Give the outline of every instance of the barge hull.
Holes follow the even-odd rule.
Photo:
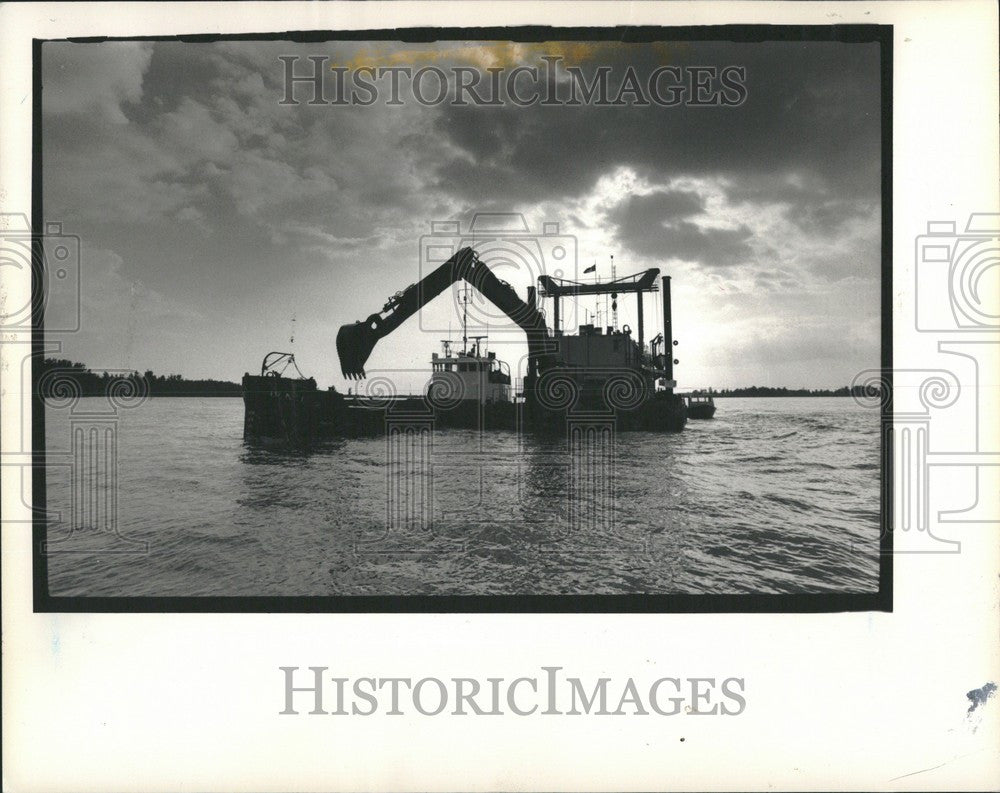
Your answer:
[[[332,389],[325,391],[318,390],[313,379],[295,379],[271,375],[257,376],[246,374],[243,379],[244,419],[244,440],[307,447],[317,442],[345,438],[383,435],[394,424],[420,424],[438,429],[465,429],[495,431],[564,432],[568,425],[582,422],[613,423],[618,431],[676,432],[683,429],[687,419],[686,407],[681,397],[661,391],[633,408],[613,410],[598,404],[575,405],[570,408],[553,409],[542,407],[537,401],[481,403],[465,400],[449,404],[416,395],[376,399],[344,395]]]

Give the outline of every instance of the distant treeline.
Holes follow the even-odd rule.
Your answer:
[[[105,396],[113,385],[136,394],[155,396],[242,396],[242,387],[240,383],[210,379],[202,380],[188,380],[177,374],[157,375],[150,369],[141,374],[137,371],[93,372],[83,364],[64,359],[45,358],[37,378],[42,397],[65,397],[67,387],[79,396]],[[722,398],[727,397],[838,397],[855,396],[870,399],[879,397],[879,386],[860,385],[851,387],[842,387],[835,390],[755,386],[730,389],[703,389],[696,392]]]
[[[110,388],[123,389],[127,392],[152,396],[242,396],[242,386],[238,383],[210,379],[204,380],[188,380],[177,374],[157,375],[150,369],[141,374],[136,371],[93,372],[83,364],[63,359],[45,358],[37,375],[41,397],[65,397],[70,390],[78,396],[103,396],[108,394]]]
[[[870,399],[880,397],[880,387],[873,385],[859,385],[851,387],[842,387],[834,390],[826,389],[790,389],[783,387],[765,387],[757,386],[718,390],[710,388],[699,392],[709,394],[715,397],[843,397],[852,396]]]

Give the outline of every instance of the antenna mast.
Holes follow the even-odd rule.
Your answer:
[[[467,323],[468,313],[468,305],[470,298],[470,294],[469,287],[465,287],[460,294],[460,299],[463,305],[462,329],[463,333],[463,350],[466,354],[468,351]]]
[[[597,326],[600,327],[600,295],[595,293],[595,321]],[[596,265],[596,259],[595,257],[593,268],[594,266],[594,283],[597,284],[598,280],[598,275]]]
[[[617,294],[612,292],[612,302],[611,306],[612,312],[612,326],[616,332],[618,329],[617,302]],[[611,258],[612,281],[616,281],[616,271],[613,254],[612,253]]]

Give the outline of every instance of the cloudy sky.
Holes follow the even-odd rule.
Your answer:
[[[476,212],[520,212],[533,233],[554,222],[577,259],[544,267],[570,276],[595,262],[606,277],[612,253],[620,276],[655,266],[672,276],[678,381],[681,387],[761,385],[836,387],[879,362],[880,172],[878,45],[816,42],[623,44],[395,43],[50,43],[43,46],[43,142],[45,215],[82,241],[82,331],[64,340],[64,354],[97,369],[122,367],[232,380],[257,369],[266,351],[289,349],[294,317],[294,350],[302,368],[322,384],[344,387],[334,346],[337,327],[380,309],[387,296],[419,279],[432,221],[469,221]],[[740,107],[584,106],[428,106],[412,101],[404,87],[402,105],[283,106],[283,55],[326,55],[334,65],[538,66],[546,53],[588,70],[599,64],[646,74],[661,64],[745,67],[747,99]],[[449,326],[460,336],[455,300],[446,294],[377,347],[368,370],[397,369],[404,389],[418,389]],[[521,336],[494,317],[489,328],[493,350],[516,365],[526,351]],[[498,272],[523,293],[537,272],[498,260]],[[647,301],[647,339],[658,331],[656,298]],[[634,300],[620,300],[619,322],[635,325]],[[596,307],[590,298],[568,322],[583,321]]]

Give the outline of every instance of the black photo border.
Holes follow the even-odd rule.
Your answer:
[[[892,461],[892,161],[893,27],[889,25],[741,25],[577,27],[526,26],[520,27],[414,28],[337,31],[294,31],[277,33],[32,39],[33,99],[32,138],[32,249],[36,264],[32,268],[32,323],[31,354],[36,364],[44,353],[44,299],[36,299],[46,282],[38,268],[45,265],[39,230],[44,229],[42,162],[42,45],[48,42],[167,41],[194,42],[285,40],[294,43],[389,40],[410,43],[462,40],[491,40],[525,42],[562,41],[620,41],[626,43],[661,41],[729,41],[743,43],[778,41],[827,41],[880,44],[881,98],[881,376],[883,391],[881,402],[880,550],[878,591],[874,593],[543,595],[289,596],[96,596],[53,596],[48,590],[48,559],[43,550],[46,540],[45,411],[38,384],[39,366],[32,365],[32,552],[34,612],[116,613],[139,612],[168,613],[771,613],[818,613],[893,610]]]

